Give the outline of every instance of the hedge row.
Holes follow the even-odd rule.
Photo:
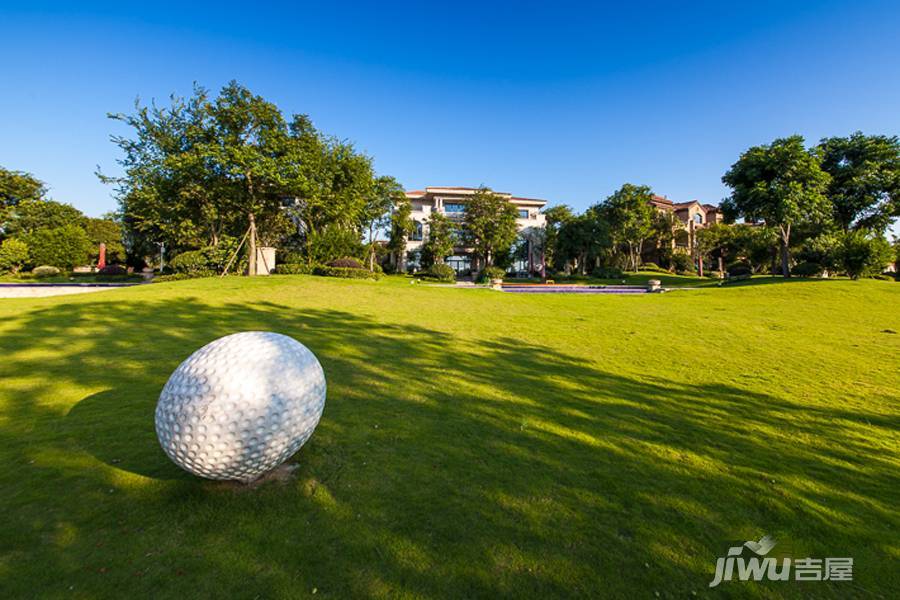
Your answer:
[[[341,267],[334,267],[319,265],[313,268],[312,275],[353,279],[372,279],[376,280],[380,279],[381,274],[377,272],[373,272],[366,269],[362,269]]]
[[[307,264],[291,263],[284,264],[278,264],[274,269],[273,273],[283,275],[304,275],[312,273],[313,267]]]
[[[443,282],[451,282],[455,281],[455,270],[449,265],[435,263],[425,271],[416,275],[419,278],[433,280]]]
[[[165,282],[185,280],[199,278],[203,278],[214,277],[218,275],[215,271],[206,270],[206,271],[181,272],[153,277],[153,282]]]

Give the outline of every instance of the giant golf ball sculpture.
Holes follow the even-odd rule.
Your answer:
[[[270,332],[243,332],[220,338],[197,350],[174,371],[161,393],[155,413],[156,432],[162,448],[172,461],[188,472],[204,478],[248,482],[275,468],[291,456],[309,439],[323,412],[326,393],[326,384],[323,370],[315,355],[303,344],[287,336]]]

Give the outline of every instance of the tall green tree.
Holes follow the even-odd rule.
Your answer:
[[[608,223],[597,206],[589,208],[584,214],[575,216],[561,224],[558,235],[555,262],[555,267],[569,272],[572,267],[582,274],[586,274],[588,266],[592,261],[596,262],[605,255],[607,259],[612,249],[612,240]]]
[[[790,244],[792,227],[798,223],[829,219],[831,207],[825,193],[831,177],[820,168],[818,157],[805,148],[803,137],[796,135],[787,138],[777,139],[768,145],[755,146],[747,150],[722,178],[723,182],[732,189],[732,195],[725,201],[727,213],[740,216],[749,221],[762,221],[778,230],[781,249],[781,272],[786,277],[790,277]]]
[[[721,223],[716,223],[696,231],[697,251],[701,261],[705,257],[709,257],[724,262],[727,258],[729,254],[733,252],[734,243],[733,236],[733,226],[726,225]]]
[[[554,206],[547,208],[543,212],[545,219],[545,226],[542,231],[543,239],[542,241],[545,263],[555,269],[562,268],[558,266],[558,260],[561,256],[559,251],[560,239],[560,230],[567,223],[571,221],[575,218],[573,210],[566,204]]]
[[[252,221],[263,243],[273,244],[287,236],[296,237],[310,259],[313,244],[333,240],[337,231],[342,239],[356,234],[361,241],[366,205],[379,193],[370,158],[356,151],[351,144],[321,134],[306,115],[293,115],[288,121],[274,104],[232,81],[214,97],[198,86],[189,99],[173,97],[168,107],[136,105],[135,114],[110,116],[132,127],[132,135],[112,138],[122,151],[123,177],[100,177],[116,187],[129,248],[145,252],[161,241],[176,251],[217,244],[223,236],[241,238]]]
[[[429,228],[427,238],[423,245],[422,256],[423,267],[429,267],[434,264],[443,264],[445,257],[451,255],[457,242],[456,237],[457,224],[444,214],[437,212],[432,212],[428,219]]]
[[[900,141],[897,136],[866,135],[857,132],[848,137],[834,137],[823,139],[815,150],[821,161],[822,169],[832,177],[826,192],[832,204],[834,222],[845,232],[852,230],[866,229],[882,235],[894,217],[900,216]]]
[[[652,192],[648,186],[640,186],[626,183],[599,205],[595,209],[609,225],[610,232],[613,242],[627,251],[629,265],[633,271],[638,271],[644,241],[649,238],[653,230],[655,212],[650,203],[653,196]]]
[[[361,214],[360,222],[363,229],[367,230],[367,254],[366,261],[370,270],[374,270],[379,231],[389,226],[391,210],[396,200],[404,195],[402,187],[393,177],[383,176],[375,179],[372,192],[367,198]]]
[[[415,223],[411,217],[412,209],[410,201],[404,195],[396,198],[390,219],[390,229],[387,247],[393,258],[393,263],[399,273],[405,269],[405,256],[408,237],[415,231]]]
[[[473,194],[466,204],[463,232],[464,243],[472,248],[476,258],[485,267],[492,266],[499,254],[508,252],[517,236],[517,227],[516,220],[518,215],[516,207],[503,197],[494,193],[488,188],[482,187]]]

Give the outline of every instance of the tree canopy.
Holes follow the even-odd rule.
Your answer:
[[[597,214],[608,224],[609,230],[613,243],[624,246],[627,250],[631,268],[637,272],[644,241],[653,233],[654,217],[655,212],[650,203],[653,196],[649,186],[640,186],[626,183],[603,202],[593,208]]]
[[[826,193],[832,205],[832,215],[835,222],[843,231],[866,229],[882,235],[893,218],[900,215],[900,140],[895,136],[864,135],[859,131],[848,137],[834,137],[823,139],[815,150],[821,161],[822,168],[831,178]]]
[[[242,237],[252,218],[264,243],[275,243],[291,235],[299,237],[299,246],[308,254],[313,253],[310,243],[335,237],[339,230],[361,239],[365,226],[378,218],[372,211],[385,206],[385,196],[395,192],[397,184],[376,180],[369,157],[356,151],[352,144],[320,133],[305,114],[286,119],[277,106],[232,81],[214,99],[203,87],[196,87],[191,98],[172,97],[168,107],[135,105],[135,113],[109,115],[131,127],[133,135],[112,138],[123,154],[118,161],[124,173],[121,177],[100,177],[114,186],[129,239],[134,247],[164,242],[175,251],[217,245],[222,236]]]
[[[451,255],[456,244],[456,225],[452,219],[439,212],[432,212],[428,219],[429,229],[427,239],[423,245],[422,256],[423,266],[427,268],[434,264],[442,264],[447,256]]]
[[[485,186],[476,191],[467,202],[462,235],[467,246],[471,246],[477,259],[484,262],[484,266],[492,266],[499,254],[508,252],[517,236],[516,220],[518,215],[516,207],[503,197],[496,194]]]
[[[45,184],[29,173],[9,170],[0,166],[0,219],[5,214],[6,210],[17,205],[21,202],[30,200],[34,201],[43,199],[48,191]]]
[[[86,218],[82,212],[70,205],[51,200],[39,199],[26,199],[21,201],[8,213],[4,228],[5,235],[9,237],[20,237],[29,235],[40,229],[50,229],[63,227],[69,225],[83,226]]]
[[[732,189],[731,196],[724,202],[727,212],[750,221],[763,221],[779,231],[781,247],[781,267],[783,276],[790,276],[789,258],[791,229],[797,223],[829,219],[831,208],[825,193],[831,177],[820,168],[818,158],[805,148],[803,137],[796,135],[787,138],[777,139],[769,145],[756,146],[747,150],[722,178],[723,182]]]

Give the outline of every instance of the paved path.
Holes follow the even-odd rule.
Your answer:
[[[106,285],[86,284],[0,284],[0,298],[14,298],[41,297],[95,292],[122,287],[127,287],[135,284],[110,284]]]

